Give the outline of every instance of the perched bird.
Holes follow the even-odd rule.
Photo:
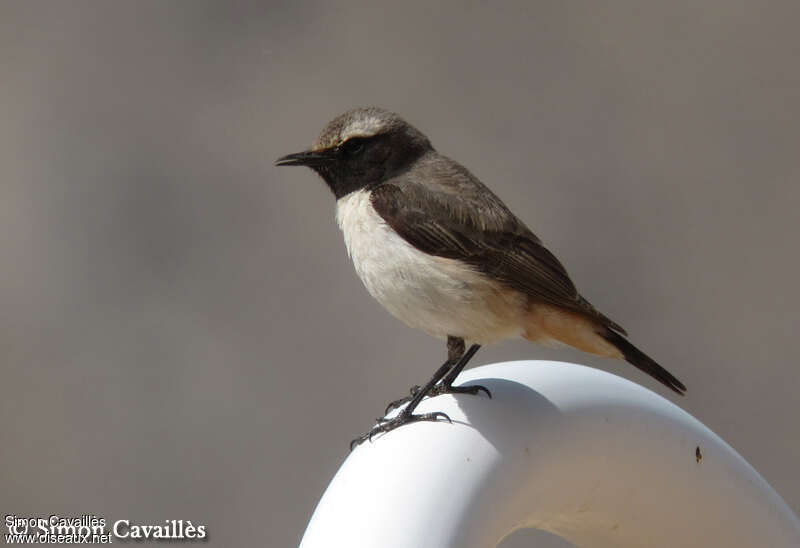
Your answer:
[[[484,386],[453,387],[453,381],[481,345],[518,337],[544,344],[564,344],[591,354],[625,360],[681,395],[686,389],[679,380],[629,342],[625,330],[593,307],[576,289],[562,264],[501,200],[463,166],[436,151],[426,136],[395,113],[377,108],[357,108],[335,118],[326,125],[310,150],[284,156],[275,163],[280,166],[308,166],[320,175],[336,197],[336,218],[357,273],[370,294],[406,325],[447,340],[447,360],[424,386],[412,388],[411,396],[391,403],[389,409],[409,402],[393,419],[384,420],[352,442],[357,443],[412,421],[450,419],[442,413],[412,414],[423,397],[447,393],[490,393]]]

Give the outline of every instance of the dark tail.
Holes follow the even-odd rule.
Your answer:
[[[606,333],[602,335],[606,340],[617,348],[623,355],[625,360],[657,380],[680,395],[684,395],[686,389],[685,385],[665,369],[637,348],[620,334],[610,329],[606,329]]]

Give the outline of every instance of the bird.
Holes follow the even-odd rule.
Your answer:
[[[444,394],[492,394],[485,386],[453,386],[455,379],[481,346],[519,337],[548,346],[569,346],[593,355],[625,360],[682,396],[686,385],[627,340],[627,331],[599,311],[579,293],[561,262],[521,220],[485,185],[461,164],[438,152],[422,132],[395,113],[375,106],[348,110],[326,124],[310,149],[278,158],[276,166],[305,166],[318,173],[336,199],[336,219],[357,274],[368,292],[394,316],[407,325],[446,341],[447,359],[423,386],[413,386],[408,397],[391,402],[386,409],[402,408],[393,418],[379,419],[374,427],[352,441],[351,448],[373,437],[412,422],[450,420],[443,412],[413,414],[421,399]]]

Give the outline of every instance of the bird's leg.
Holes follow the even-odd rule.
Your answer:
[[[443,394],[467,394],[476,395],[481,391],[485,392],[488,397],[491,398],[491,393],[486,387],[479,385],[463,386],[455,387],[451,385],[469,361],[480,348],[479,344],[473,344],[463,355],[452,369],[447,374],[428,394],[431,397]]]
[[[369,431],[351,441],[350,446],[351,450],[356,446],[369,439],[370,441],[374,435],[388,432],[405,424],[422,421],[436,421],[440,419],[444,419],[451,423],[449,416],[442,412],[434,412],[417,415],[412,415],[413,411],[422,400],[427,393],[453,368],[455,362],[449,358],[436,372],[432,378],[421,388],[417,391],[408,404],[398,415],[388,420],[379,420],[379,423]]]
[[[465,356],[465,341],[461,338],[448,336],[447,340],[448,362],[445,363],[450,363],[452,368],[458,367],[460,360]],[[392,410],[400,407],[413,399],[418,394],[421,389],[419,385],[415,385],[410,388],[410,395],[390,402],[386,408],[384,414],[388,414]],[[463,365],[460,367],[463,369]]]

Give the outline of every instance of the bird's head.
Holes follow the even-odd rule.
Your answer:
[[[323,129],[310,150],[284,156],[276,161],[277,166],[291,166],[300,165],[309,167],[318,173],[330,187],[337,199],[359,189],[376,185],[409,168],[419,157],[432,150],[429,140],[419,131],[394,113],[376,107],[352,109],[330,121]]]

